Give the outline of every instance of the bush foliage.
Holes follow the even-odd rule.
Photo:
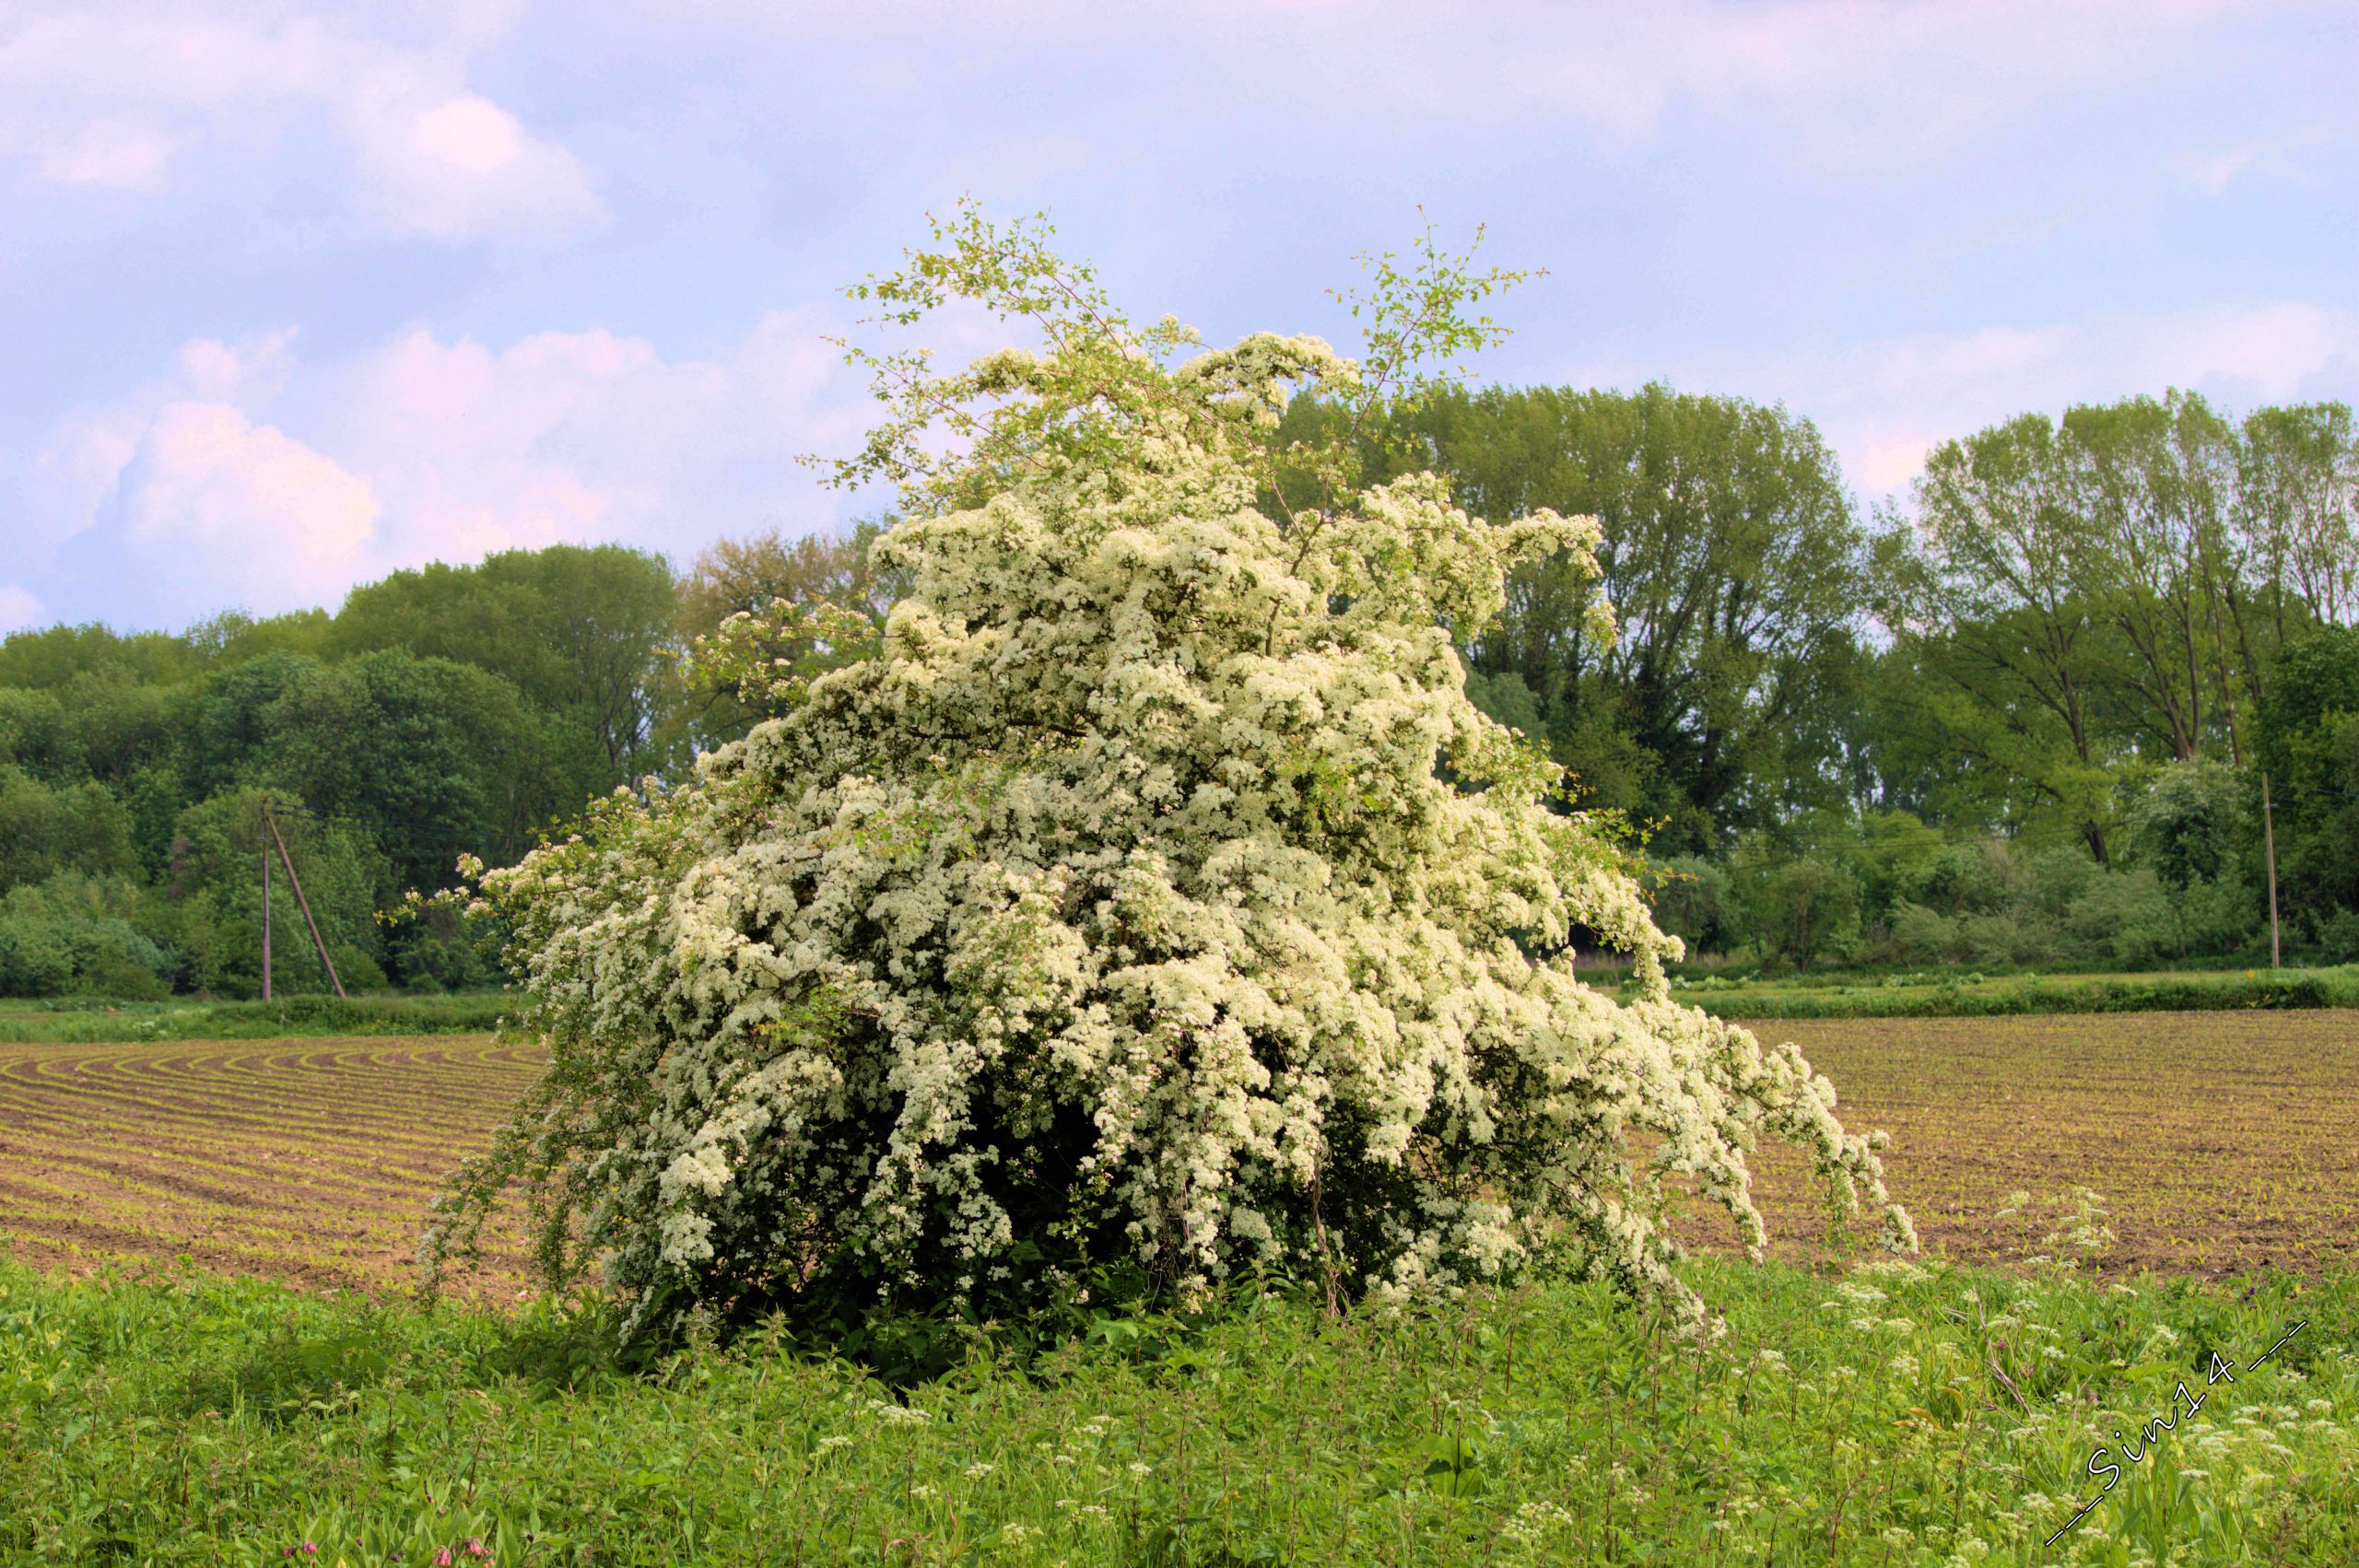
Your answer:
[[[874,357],[890,417],[841,475],[898,480],[907,517],[878,546],[910,586],[863,656],[812,679],[762,677],[749,691],[785,711],[704,760],[693,784],[606,802],[577,835],[484,880],[555,1061],[497,1153],[466,1174],[437,1246],[447,1252],[507,1180],[540,1179],[551,1271],[601,1253],[640,1331],[698,1306],[728,1317],[944,1308],[992,1317],[1109,1288],[1186,1302],[1256,1269],[1306,1280],[1329,1299],[1424,1294],[1513,1272],[1561,1234],[1592,1271],[1700,1317],[1658,1216],[1667,1182],[1693,1183],[1760,1244],[1744,1154],[1762,1132],[1807,1147],[1841,1206],[1884,1205],[1886,1240],[1914,1245],[1867,1141],[1837,1124],[1832,1090],[1800,1057],[1669,1000],[1660,935],[1606,825],[1564,805],[1561,770],[1469,703],[1454,643],[1496,615],[1511,564],[1546,551],[1584,562],[1596,525],[1543,511],[1498,527],[1466,515],[1427,474],[1362,487],[1345,447],[1280,446],[1273,435],[1290,387],[1345,399],[1414,395],[1426,361],[1476,346],[1495,331],[1465,308],[1505,280],[1428,251],[1414,272],[1376,262],[1368,355],[1347,362],[1317,339],[1261,335],[1210,354],[1173,322],[1134,329],[1030,227],[996,230],[968,210],[901,274],[856,289],[904,324],[957,295],[1028,324],[1041,342],[938,376],[916,355]],[[1645,994],[1625,1007],[1578,982],[1566,952],[1577,929],[1637,953]],[[926,439],[945,425],[962,455],[934,463]]]

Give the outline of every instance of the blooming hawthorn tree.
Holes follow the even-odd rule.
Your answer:
[[[1455,645],[1497,615],[1511,566],[1555,551],[1590,571],[1596,524],[1543,512],[1499,523],[1469,517],[1433,474],[1360,486],[1348,451],[1278,447],[1284,401],[1304,388],[1361,408],[1432,385],[1432,367],[1497,334],[1470,306],[1517,277],[1439,253],[1373,260],[1367,356],[1347,361],[1316,338],[1258,334],[1209,353],[1173,321],[1134,326],[1030,224],[999,228],[964,207],[902,271],[852,289],[899,326],[958,298],[1020,323],[1031,344],[939,373],[923,354],[846,353],[874,372],[888,415],[837,479],[897,481],[906,518],[877,546],[911,584],[878,635],[849,616],[800,628],[835,657],[785,668],[742,661],[745,690],[778,716],[698,762],[693,780],[601,802],[578,833],[483,881],[552,1065],[492,1154],[464,1174],[429,1249],[459,1247],[499,1188],[522,1176],[540,1192],[544,1261],[557,1277],[596,1257],[645,1327],[695,1304],[734,1316],[826,1301],[1012,1311],[1117,1267],[1182,1301],[1257,1267],[1323,1284],[1331,1299],[1410,1296],[1510,1275],[1551,1238],[1571,1241],[1587,1268],[1702,1317],[1674,1274],[1661,1206],[1677,1182],[1717,1199],[1757,1252],[1745,1154],[1763,1131],[1807,1149],[1840,1206],[1880,1205],[1889,1243],[1914,1246],[1868,1141],[1838,1125],[1833,1090],[1797,1053],[1670,1000],[1659,933],[1611,832],[1569,805],[1555,765],[1470,704]],[[1643,996],[1626,1006],[1580,983],[1564,954],[1578,928],[1635,953]],[[778,641],[740,627],[713,639],[709,660]]]

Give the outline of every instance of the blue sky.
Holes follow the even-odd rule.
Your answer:
[[[1517,336],[1477,368],[1496,380],[1674,386],[1783,402],[1826,431],[1863,501],[1906,484],[1928,443],[2025,410],[2191,385],[2227,404],[2359,396],[2359,6],[2150,0],[1802,0],[1743,5],[1191,0],[1158,5],[464,0],[393,8],[0,0],[0,630],[61,619],[174,627],[229,604],[265,614],[321,603],[393,568],[561,540],[625,540],[686,562],[719,534],[834,529],[859,503],[817,488],[792,454],[844,449],[865,425],[864,388],[818,339],[852,317],[835,290],[922,237],[922,215],[970,192],[1002,215],[1042,206],[1137,315],[1172,310],[1219,340],[1254,330],[1314,331],[1356,346],[1326,289],[1352,280],[1355,252],[1406,244],[1424,208],[1446,240],[1487,223],[1491,260],[1550,269],[1500,310]],[[991,345],[969,327],[942,340],[945,355]]]

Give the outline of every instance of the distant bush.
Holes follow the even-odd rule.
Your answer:
[[[169,995],[177,962],[173,954],[138,930],[133,919],[137,892],[127,883],[69,871],[38,884],[15,886],[0,896],[0,995],[43,997],[78,992],[101,994],[130,1000],[152,1000]]]
[[[1987,1016],[2091,1012],[2259,1010],[2359,1007],[2359,966],[2336,970],[2289,974],[2262,971],[2248,976],[2161,976],[2126,979],[2051,979],[2029,976],[2001,986],[1986,986],[1980,975],[1947,976],[1939,985],[1844,988],[1839,991],[1718,989],[1694,999],[1695,1004],[1717,1016],[1742,1021],[1886,1017]]]
[[[1832,861],[1810,857],[1775,868],[1755,884],[1753,919],[1756,937],[1766,953],[1797,967],[1808,968],[1822,956],[1850,952],[1859,931],[1860,883],[1847,869]]]
[[[2359,910],[2337,910],[2320,921],[2317,928],[2317,944],[2330,962],[2359,962]]]
[[[102,1010],[71,1001],[60,1003],[57,1011],[0,1016],[0,1040],[126,1041],[147,1039],[238,1039],[306,1036],[399,1036],[487,1032],[516,1009],[506,993],[494,991],[440,997],[367,996],[340,999],[331,995],[299,995],[259,1000]]]
[[[2025,857],[1997,841],[1947,852],[1909,895],[1900,895],[1861,938],[1856,953],[1867,964],[1894,965],[1965,965],[1996,968],[2069,965],[2137,967],[2203,957],[2234,958],[2251,952],[2262,934],[2260,896],[2232,865],[2217,878],[2195,875],[2172,885],[2151,866],[2102,868],[2075,850],[2053,850]],[[2189,849],[2174,864],[2190,871],[2199,858]]]
[[[1736,942],[1742,921],[1733,886],[1727,872],[1712,862],[1696,857],[1677,857],[1663,861],[1649,881],[1649,893],[1656,922],[1663,931],[1681,938],[1689,955],[1725,951]]]

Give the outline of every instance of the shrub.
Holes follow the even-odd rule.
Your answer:
[[[1902,898],[1893,905],[1885,942],[1886,954],[1891,961],[1911,965],[1957,962],[1963,955],[1956,922],[1942,914]]]
[[[2177,937],[2169,896],[2150,867],[2112,872],[2095,880],[2071,907],[2065,921],[2068,931],[2088,944],[2095,954],[2130,965],[2147,964],[2176,950]]]
[[[901,477],[905,516],[878,549],[912,584],[863,658],[811,679],[757,674],[742,695],[785,711],[706,759],[691,784],[604,801],[575,833],[481,883],[515,934],[511,955],[553,1064],[520,1118],[462,1179],[433,1250],[447,1258],[511,1176],[543,1182],[543,1259],[555,1275],[602,1251],[635,1335],[690,1311],[850,1324],[877,1307],[1006,1316],[1111,1285],[1187,1304],[1250,1270],[1301,1278],[1329,1299],[1414,1296],[1512,1273],[1565,1234],[1588,1270],[1700,1320],[1658,1214],[1666,1180],[1691,1179],[1761,1245],[1743,1156],[1756,1132],[1804,1145],[1844,1200],[1884,1199],[1878,1162],[1800,1055],[1670,1001],[1660,935],[1609,835],[1583,813],[1554,812],[1561,771],[1469,704],[1454,642],[1497,614],[1509,566],[1552,551],[1592,575],[1596,524],[1542,512],[1501,527],[1471,518],[1426,474],[1360,490],[1344,451],[1273,451],[1268,438],[1290,385],[1360,397],[1416,364],[1411,322],[1461,347],[1481,335],[1455,312],[1476,281],[1442,264],[1414,278],[1380,265],[1369,361],[1354,366],[1316,340],[1263,336],[1167,367],[1194,338],[1173,323],[1136,330],[1024,228],[997,232],[967,211],[944,250],[861,290],[905,318],[957,292],[1035,321],[1046,352],[992,354],[957,376],[894,357],[895,415],[848,473]],[[1579,983],[1564,951],[1578,926],[1636,954],[1642,999],[1625,1007]],[[923,419],[947,406],[966,455],[929,467]],[[1303,497],[1275,521],[1254,504],[1270,487]],[[1886,1208],[1887,1240],[1913,1246],[1906,1214]],[[1642,1169],[1624,1141],[1657,1144]]]
[[[2035,920],[2026,920],[2009,911],[1989,914],[1968,914],[1955,922],[1962,961],[1998,968],[2033,962],[2050,952],[2049,932]]]
[[[1922,869],[1912,898],[1945,915],[1990,914],[2003,910],[2013,899],[2022,871],[2009,844],[1998,839],[1979,839],[1949,846]]]
[[[34,997],[77,994],[151,1000],[168,995],[177,960],[135,924],[136,894],[122,881],[63,872],[37,885],[15,887],[0,897],[0,995]]]
[[[1807,968],[1821,956],[1847,951],[1858,937],[1860,885],[1844,867],[1825,860],[1810,858],[1789,862],[1769,872],[1758,885],[1754,922],[1756,934],[1766,952],[1797,967]]]
[[[2333,912],[2320,920],[2317,929],[2316,941],[2325,963],[2359,963],[2359,910],[2347,909]]]
[[[1695,857],[1674,857],[1662,862],[1650,896],[1653,919],[1665,933],[1678,937],[1690,953],[1724,952],[1736,941],[1737,910],[1733,886],[1728,873],[1715,863]]]
[[[2130,840],[2142,862],[2152,867],[2165,886],[2181,890],[2195,883],[2218,881],[2236,872],[2256,828],[2248,777],[2217,759],[2199,758],[2171,763],[2160,768],[2127,816]]]

